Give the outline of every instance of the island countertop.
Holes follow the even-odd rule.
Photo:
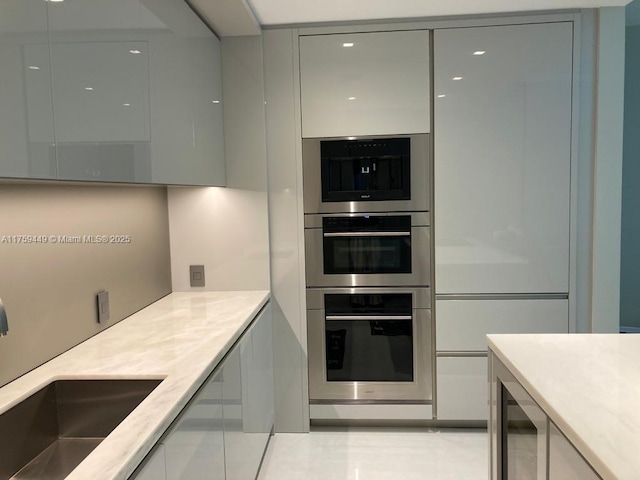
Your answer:
[[[55,380],[68,379],[163,379],[160,385],[68,476],[67,480],[125,480],[135,469],[204,381],[215,368],[269,299],[269,291],[238,291],[234,292],[182,292],[172,293],[12,382],[0,388],[0,414]]]
[[[629,334],[589,334],[535,335],[488,335],[489,347],[505,365],[539,405],[604,480],[613,479],[640,479],[640,336]]]

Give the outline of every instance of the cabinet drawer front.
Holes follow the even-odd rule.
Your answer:
[[[488,388],[487,357],[440,357],[436,359],[437,365],[437,420],[486,420],[488,416]]]
[[[438,351],[486,351],[487,347],[485,335],[493,333],[568,333],[568,300],[564,299],[552,300],[436,300],[436,345]]]

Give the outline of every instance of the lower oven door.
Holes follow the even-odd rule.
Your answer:
[[[383,288],[365,289],[326,289],[308,290],[308,312],[309,390],[311,403],[335,402],[356,403],[432,403],[432,327],[429,289]]]

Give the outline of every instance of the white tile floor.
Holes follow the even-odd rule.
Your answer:
[[[418,480],[486,480],[488,476],[488,434],[482,430],[433,429],[427,430],[387,430],[362,429],[319,430],[306,434],[277,434],[271,439],[258,480]]]

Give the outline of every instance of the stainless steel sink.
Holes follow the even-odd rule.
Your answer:
[[[13,479],[41,479],[56,480],[64,478],[112,431],[158,386],[161,380],[62,380],[51,383],[4,413],[0,415],[0,480]]]

